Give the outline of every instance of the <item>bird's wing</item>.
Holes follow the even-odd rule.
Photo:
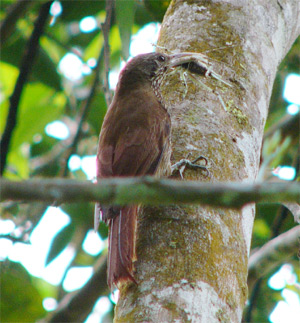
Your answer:
[[[97,179],[118,176],[138,176],[155,174],[156,170],[169,143],[170,125],[171,123],[169,114],[162,107],[157,100],[150,97],[148,101],[146,95],[142,98],[135,97],[135,104],[141,105],[141,109],[136,109],[136,107],[125,102],[116,106],[112,104],[104,120],[99,140],[99,146],[96,163],[97,167]],[[106,221],[114,216],[110,207],[106,210],[105,206],[101,207],[97,203],[95,211],[95,231],[99,223],[100,208],[102,212],[102,220]]]
[[[162,129],[163,127],[161,120],[153,120],[152,124],[148,127],[139,126],[132,129],[128,129],[119,139],[115,147],[112,169],[114,174],[124,176],[136,176],[150,174],[154,174],[161,158],[168,135],[168,129]]]
[[[110,120],[112,123],[108,126],[109,122],[106,122],[100,137],[100,144],[97,159],[97,177],[126,176],[137,176],[149,174],[154,174],[162,155],[170,133],[170,118],[166,111],[162,111],[150,117],[145,113],[126,115],[117,120]]]

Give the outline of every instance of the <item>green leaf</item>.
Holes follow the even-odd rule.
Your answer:
[[[4,130],[6,123],[6,119],[8,111],[9,103],[8,99],[12,93],[14,89],[15,84],[18,74],[18,69],[15,67],[9,64],[3,63],[5,62],[0,62],[0,71],[1,69],[0,78],[0,88],[1,94],[0,98],[1,102],[0,109],[0,134],[2,134]]]
[[[71,217],[72,221],[72,223],[74,222],[76,226],[80,226],[84,225],[87,229],[91,229],[93,226],[94,205],[93,203],[86,203],[85,202],[81,203],[63,204],[60,208],[65,212]]]
[[[33,63],[32,71],[30,75],[30,80],[39,81],[57,90],[61,90],[61,79],[59,74],[57,73],[56,66],[47,53],[43,48],[39,48],[39,51]],[[16,31],[15,34],[15,40],[6,43],[1,49],[1,61],[3,61],[19,68],[27,43],[26,39]]]
[[[108,228],[106,224],[103,223],[105,222],[100,222],[98,231],[100,235],[103,240],[107,238],[108,236]]]
[[[61,253],[69,243],[71,240],[74,234],[75,230],[75,226],[73,222],[71,222],[68,226],[64,227],[55,237],[51,245],[50,250],[47,256],[46,261],[46,265],[47,265]]]
[[[86,61],[91,58],[98,58],[101,48],[103,45],[103,36],[101,33],[97,33],[90,43],[85,48],[83,59]]]
[[[1,72],[0,75],[0,79],[1,95],[4,95],[6,99],[7,98],[12,94],[14,89],[17,78],[19,73],[18,68],[10,64],[8,64],[4,62],[0,62],[0,68]],[[1,97],[1,102],[3,99],[3,97]]]
[[[47,52],[48,55],[55,64],[58,64],[61,59],[68,51],[66,48],[64,48],[54,40],[48,37],[44,36],[42,36],[40,40],[40,43],[44,51]]]
[[[30,169],[29,168],[29,160],[27,156],[25,155],[20,146],[20,149],[12,150],[9,151],[8,158],[8,164],[10,165],[9,169],[6,170],[5,174],[7,178],[13,179],[28,178],[29,176]],[[26,151],[26,147],[22,147],[25,148]]]
[[[36,83],[27,85],[23,94],[18,115],[17,126],[14,133],[11,150],[15,149],[24,143],[31,143],[35,134],[44,133],[44,129],[47,124],[55,120],[59,119],[64,109],[66,102],[66,96],[62,93],[57,93],[52,89],[40,83]]]
[[[116,15],[117,25],[118,25],[122,43],[122,55],[125,60],[127,60],[129,56],[129,49],[131,37],[131,31],[134,21],[135,5],[134,0],[123,1],[121,0],[116,0]]]
[[[40,83],[30,84],[26,86],[23,94],[21,100],[17,118],[17,125],[14,131],[8,157],[8,162],[14,173],[18,174],[18,176],[24,178],[28,177],[29,167],[28,169],[29,155],[29,146],[33,141],[35,135],[44,133],[45,126],[49,123],[60,118],[66,103],[66,96],[62,93],[57,93],[52,89]]]
[[[9,268],[1,268],[1,280],[0,284],[1,288],[1,302],[0,304],[1,322],[35,322],[46,314],[42,306],[42,298],[37,289],[32,282],[31,278],[25,269],[20,264],[11,262],[9,264]]]
[[[156,1],[158,0],[144,0],[144,4],[147,9],[150,13],[151,15],[156,21],[161,22],[163,19],[165,13],[170,3],[170,0]]]
[[[99,135],[102,123],[107,110],[105,98],[103,94],[104,93],[98,93],[93,99],[90,109],[89,113],[88,118],[87,117],[89,123],[94,129],[97,136]]]
[[[84,17],[92,15],[95,16],[97,12],[98,12],[105,9],[105,1],[97,1],[93,0],[91,1],[87,0],[83,1],[66,0],[62,1],[61,2],[61,3],[63,10],[61,15],[58,20],[59,22],[64,21],[64,22],[77,21],[81,20]]]
[[[115,25],[111,27],[109,40],[110,46],[110,51],[111,55],[110,60],[110,66],[112,70],[114,67],[118,67],[119,68],[121,60],[121,42],[119,30],[117,26]]]

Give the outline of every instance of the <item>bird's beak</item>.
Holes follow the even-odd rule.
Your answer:
[[[182,53],[174,54],[170,55],[169,66],[169,67],[173,67],[187,63],[192,62],[196,62],[194,63],[200,62],[205,64],[207,61],[203,55],[199,53],[188,52],[184,52]]]

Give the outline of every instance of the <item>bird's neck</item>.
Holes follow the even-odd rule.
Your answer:
[[[159,77],[155,77],[152,79],[146,79],[146,80],[138,75],[132,75],[129,78],[128,75],[123,75],[119,81],[118,86],[115,93],[120,97],[125,97],[130,96],[135,97],[140,95],[146,97],[152,93],[156,97],[157,101],[161,104],[164,109],[165,107],[165,103],[162,95],[160,90],[160,86],[164,76]]]

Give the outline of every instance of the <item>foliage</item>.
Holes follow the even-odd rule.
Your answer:
[[[61,1],[62,14],[52,19],[40,40],[40,48],[37,58],[33,63],[29,81],[25,84],[20,101],[16,125],[10,145],[4,176],[13,179],[25,179],[31,177],[58,177],[67,176],[71,178],[85,179],[87,175],[80,169],[71,172],[66,165],[72,153],[81,157],[95,155],[99,131],[107,106],[102,86],[105,79],[104,61],[102,53],[104,41],[101,26],[105,18],[105,1]],[[58,301],[66,294],[61,284],[54,287],[29,274],[21,265],[10,260],[1,261],[1,313],[3,322],[22,322],[35,321],[44,317],[46,313],[42,306],[42,299],[47,296],[54,296]],[[33,1],[24,13],[11,22],[14,30],[5,41],[1,49],[0,76],[1,93],[0,134],[5,129],[10,101],[19,72],[20,62],[43,1]],[[143,3],[136,1],[117,1],[116,11],[111,24],[109,39],[111,69],[119,68],[121,52],[124,58],[128,57],[131,33],[140,29],[151,21],[161,21],[169,1],[147,1]],[[56,236],[51,245],[46,262],[52,262],[69,243],[75,246],[75,257],[69,267],[80,266],[92,266],[95,262],[97,257],[88,255],[81,248],[87,231],[92,227],[93,204],[80,204],[61,207],[71,218],[71,223],[62,229]],[[282,207],[271,205],[259,205],[253,235],[253,248],[259,248],[271,238],[293,227],[292,217],[282,211]],[[294,144],[300,129],[288,133],[288,140],[285,133],[277,129],[265,142],[263,150],[264,171],[263,177],[270,177],[269,169],[280,164],[293,165],[296,161],[298,146]],[[47,205],[35,204],[29,205],[6,203],[1,206],[3,219],[13,219],[18,227],[7,237],[16,243],[25,241],[39,221]],[[275,83],[266,130],[278,123],[285,115],[285,103],[281,96],[285,75],[297,69],[300,41],[298,40],[280,67]],[[74,53],[91,73],[74,82],[65,78],[59,70],[59,63],[66,53]],[[253,321],[266,321],[280,294],[266,286],[267,277],[265,277],[254,314]],[[61,120],[69,127],[70,137],[64,140],[55,139],[46,134],[45,127],[54,120]],[[95,16],[98,22],[98,28],[90,33],[79,32],[79,23],[85,16]],[[3,20],[11,8],[18,1],[2,1],[0,15]],[[91,102],[87,107],[91,89],[95,81],[96,73],[100,74],[100,81],[96,86],[96,91]],[[99,69],[88,67],[87,61],[92,58],[97,60],[100,54]],[[100,235],[104,240],[107,236],[107,231],[104,225],[100,225]],[[74,137],[79,130],[79,142]],[[82,127],[77,129],[81,119]],[[83,113],[87,106],[86,118]],[[296,256],[290,261],[295,262]]]

